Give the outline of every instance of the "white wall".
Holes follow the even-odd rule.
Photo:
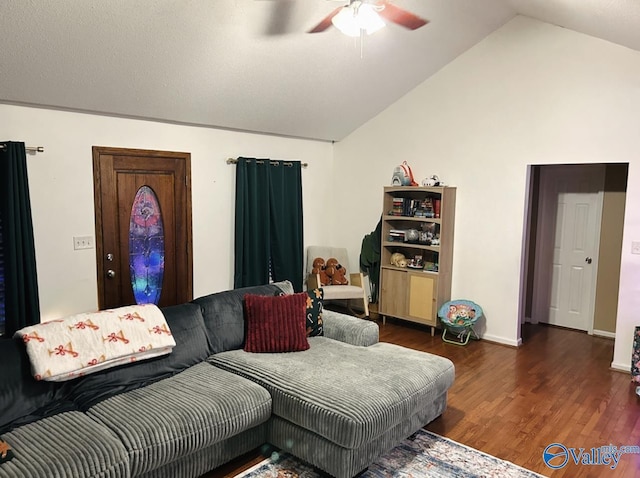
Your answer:
[[[71,236],[94,234],[91,146],[97,145],[192,152],[192,174],[194,251],[194,294],[198,296],[232,286],[232,250],[234,167],[225,164],[225,158],[242,155],[304,160],[311,165],[303,173],[305,213],[305,243],[345,245],[349,248],[351,270],[357,270],[362,237],[375,228],[381,212],[383,186],[389,184],[393,167],[405,159],[411,163],[418,180],[434,173],[458,188],[452,296],[474,299],[483,306],[487,317],[486,338],[510,344],[518,343],[518,315],[527,164],[626,162],[630,164],[625,219],[614,367],[629,369],[633,327],[640,324],[640,256],[630,254],[632,240],[640,240],[640,124],[636,118],[640,107],[640,52],[522,17],[516,17],[340,143],[331,144],[227,131],[5,105],[0,105],[0,139],[25,141],[30,146],[44,145],[47,152],[28,158],[42,311],[45,319],[97,308],[95,251],[73,251]]]
[[[35,237],[41,310],[44,320],[97,309],[97,286],[95,249],[73,251],[72,236],[95,235],[92,157],[92,146],[103,146],[191,152],[192,197],[194,297],[226,289],[233,286],[233,241],[235,166],[225,164],[227,157],[250,156],[301,160],[310,164],[302,173],[304,212],[306,218],[324,217],[328,214],[326,203],[316,199],[325,195],[333,174],[332,145],[328,143],[135,120],[6,105],[0,105],[0,130],[3,140],[24,141],[27,146],[44,146],[45,152],[27,158]],[[319,221],[306,220],[304,233],[305,243],[321,243],[327,240],[327,233]]]
[[[452,293],[453,297],[473,299],[483,307],[487,320],[485,338],[514,345],[519,341],[518,319],[527,164],[629,162],[629,174],[615,350],[613,366],[629,370],[633,327],[640,324],[640,256],[630,254],[632,240],[640,240],[640,121],[640,52],[523,17],[518,16],[334,147],[337,180],[354,200],[344,201],[337,223],[338,229],[358,232],[346,237],[352,255],[360,248],[361,232],[370,230],[381,213],[382,187],[389,184],[393,167],[406,159],[412,166],[418,180],[436,173],[448,184],[458,186]]]

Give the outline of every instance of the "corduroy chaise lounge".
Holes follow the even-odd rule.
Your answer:
[[[281,283],[213,294],[182,305],[162,309],[177,345],[168,356],[107,370],[66,382],[36,382],[30,377],[25,353],[14,340],[0,340],[0,373],[4,379],[0,387],[0,436],[12,446],[16,457],[0,466],[0,477],[189,477],[196,477],[267,442],[298,457],[339,478],[348,478],[363,470],[380,455],[443,412],[448,389],[454,380],[454,366],[448,359],[379,342],[377,324],[325,310],[323,337],[309,337],[309,350],[286,353],[250,353],[243,351],[244,331],[243,297],[247,293],[271,295],[281,290],[291,294],[290,283]]]

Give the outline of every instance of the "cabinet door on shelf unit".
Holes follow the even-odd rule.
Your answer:
[[[407,311],[407,302],[408,292],[406,280],[406,272],[402,270],[396,270],[384,267],[381,269],[381,282],[382,286],[380,298],[380,314],[398,317],[405,316]]]
[[[436,307],[437,275],[422,272],[420,273],[408,273],[409,291],[409,308],[408,313],[409,317],[417,321],[432,325],[436,325]]]

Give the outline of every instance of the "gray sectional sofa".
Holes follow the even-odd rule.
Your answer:
[[[300,352],[263,354],[243,352],[244,331],[243,298],[246,293],[265,295],[294,292],[288,282],[279,283],[212,294],[181,305],[162,309],[177,344],[171,355],[99,372],[67,382],[37,382],[30,377],[28,358],[21,343],[7,338],[0,341],[0,437],[12,447],[15,457],[0,465],[0,477],[14,478],[85,477],[197,477],[246,452],[267,443],[296,456],[339,478],[354,476],[403,439],[441,414],[446,406],[447,391],[454,379],[454,364],[444,358],[380,342],[376,323],[324,310],[324,336],[309,338],[310,349]]]

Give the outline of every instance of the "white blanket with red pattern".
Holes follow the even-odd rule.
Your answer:
[[[31,364],[32,374],[37,380],[64,381],[126,363],[147,359],[170,353],[175,345],[175,341],[160,309],[154,305],[153,304],[130,306],[93,313],[85,313],[26,327],[16,332],[15,337],[20,337],[25,344]]]

